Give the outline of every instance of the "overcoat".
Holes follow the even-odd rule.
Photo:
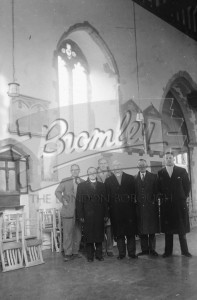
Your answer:
[[[94,187],[91,182],[88,180],[78,185],[76,201],[77,217],[80,219],[84,219],[83,229],[84,231],[84,236],[86,243],[101,243],[104,239],[104,218],[108,216],[108,212],[105,187],[104,183],[99,182],[97,181]]]
[[[137,218],[138,228],[138,233],[141,234],[151,234],[158,233],[159,231],[159,214],[158,210],[157,191],[157,175],[146,171],[146,173],[144,181],[142,181],[140,175],[140,171],[135,177],[135,182],[136,204]]]
[[[161,194],[161,231],[165,233],[174,234],[184,234],[190,231],[189,218],[187,203],[187,198],[189,194],[190,190],[190,183],[188,175],[185,169],[181,167],[174,166],[172,176],[170,177],[167,172],[166,168],[164,168],[158,172],[158,176],[159,190]]]
[[[122,172],[121,184],[119,184],[117,179],[114,174],[108,178],[107,178],[105,182],[108,200],[109,202],[109,210],[111,221],[114,237],[116,238],[120,236],[129,236],[133,235],[137,233],[137,229],[136,210],[134,200],[135,191],[134,176]]]

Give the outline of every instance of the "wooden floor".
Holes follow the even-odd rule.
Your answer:
[[[141,257],[137,260],[130,260],[126,258],[120,262],[115,258],[107,258],[102,262],[94,261],[92,264],[87,262],[85,256],[80,259],[76,259],[69,262],[64,262],[60,253],[53,253],[49,250],[43,251],[45,264],[29,268],[12,271],[5,273],[0,273],[0,300],[37,300],[35,299],[44,300],[96,300],[113,299],[122,300],[126,299],[131,300],[149,299],[172,300],[176,299],[197,300],[197,227],[191,233],[187,235],[189,248],[194,257],[190,258],[184,257],[180,255],[180,249],[177,235],[174,239],[174,255],[169,258],[162,258],[161,255],[157,258],[148,257],[148,256]],[[157,251],[162,255],[164,244],[164,235],[157,236]],[[137,248],[139,252],[139,241],[137,241]],[[113,248],[116,255],[117,249]]]

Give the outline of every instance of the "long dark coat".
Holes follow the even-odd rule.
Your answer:
[[[165,233],[178,234],[184,234],[190,231],[189,218],[187,205],[186,201],[189,194],[190,188],[190,182],[187,173],[185,169],[174,165],[172,176],[170,177],[167,172],[166,168],[164,168],[158,172],[159,186],[159,190],[161,194],[161,231]]]
[[[87,181],[83,182],[78,185],[76,201],[76,212],[79,219],[83,218],[84,220],[83,228],[85,241],[88,243],[101,243],[104,239],[104,218],[108,216],[108,211],[106,197],[105,185],[102,183],[97,181],[94,188],[91,183],[88,179]]]
[[[134,198],[135,193],[134,178],[132,175],[127,174],[123,172],[121,182],[120,186],[114,174],[108,178],[107,178],[105,182],[108,200],[109,202],[109,209],[111,221],[114,237],[116,238],[120,236],[130,236],[137,233],[136,209],[135,207]]]
[[[154,174],[147,171],[146,170],[146,175],[144,181],[142,181],[140,175],[140,171],[135,177],[135,182],[136,204],[137,218],[138,228],[138,233],[141,234],[153,234],[159,232],[159,220],[157,194],[157,175]]]

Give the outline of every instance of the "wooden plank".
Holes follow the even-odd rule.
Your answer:
[[[3,270],[3,272],[5,272],[19,269],[25,267],[22,265],[17,265],[19,264],[12,266],[6,266]]]
[[[5,251],[5,259],[7,259],[8,264],[10,267],[11,263],[9,255],[9,250],[5,250],[4,253]]]
[[[9,250],[8,250],[10,258],[11,265],[13,266],[14,264],[14,262],[12,254],[12,249],[11,249]]]
[[[18,264],[16,253],[16,251],[15,253],[16,249],[13,249],[11,250],[13,259],[15,265]]]
[[[33,261],[33,259],[31,251],[31,247],[27,247],[28,252],[30,259],[30,261]]]
[[[23,243],[14,241],[10,242],[11,241],[7,242],[4,242],[6,243],[2,242],[2,249],[4,250],[13,249],[22,248],[22,244]]]

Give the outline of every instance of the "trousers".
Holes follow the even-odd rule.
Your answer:
[[[87,243],[86,245],[87,255],[87,259],[93,259],[94,257],[94,251],[95,253],[95,257],[97,258],[101,258],[102,256],[102,242],[100,243]]]
[[[109,226],[105,226],[105,238],[103,243],[102,244],[103,251],[104,253],[109,252],[113,252],[113,241],[112,228],[110,224]]]
[[[130,235],[132,236],[126,236],[127,242],[127,248],[128,256],[134,255],[136,252],[136,244],[135,235]],[[118,236],[117,239],[117,247],[119,252],[119,256],[125,257],[126,255],[126,249],[125,236]]]
[[[173,234],[165,234],[165,253],[168,254],[172,254],[173,248]],[[182,255],[184,253],[188,253],[188,248],[186,236],[185,234],[179,234],[179,239],[181,251]]]
[[[155,234],[144,234],[140,235],[140,240],[141,248],[142,252],[146,252],[150,251],[155,250],[156,242]]]
[[[67,255],[78,254],[81,238],[81,227],[77,220],[76,222],[75,217],[71,218],[64,218],[63,216],[62,220],[63,226],[63,246],[64,254]]]

